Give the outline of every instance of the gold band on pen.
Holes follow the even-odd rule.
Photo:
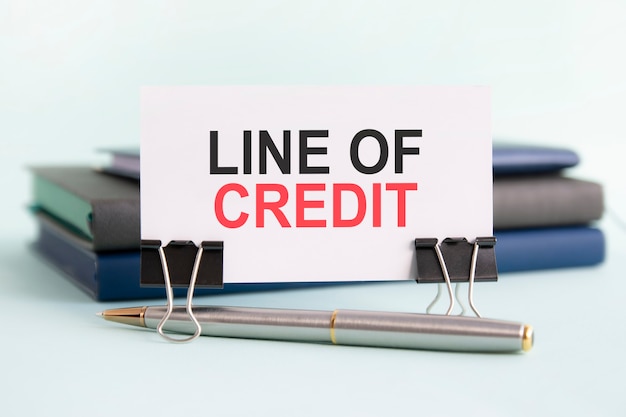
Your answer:
[[[533,332],[533,327],[529,325],[524,325],[523,329],[522,342],[522,349],[525,353],[526,352],[530,351],[533,346],[534,337]]]
[[[334,310],[332,313],[330,321],[330,335],[331,341],[333,344],[337,344],[335,330],[335,324],[338,312],[338,310]]]

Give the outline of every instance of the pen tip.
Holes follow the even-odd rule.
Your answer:
[[[127,324],[145,327],[144,315],[148,307],[133,307],[129,308],[121,308],[103,311],[97,314],[106,320]]]
[[[96,315],[102,317],[104,315],[103,312],[97,312]]]

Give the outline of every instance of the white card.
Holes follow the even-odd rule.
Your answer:
[[[141,89],[141,239],[161,240],[165,246],[170,240],[224,241],[224,283],[408,280],[416,277],[414,238],[476,237],[492,235],[492,189],[490,93],[486,87],[394,86],[160,86]]]

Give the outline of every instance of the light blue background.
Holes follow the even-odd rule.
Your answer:
[[[0,189],[4,190],[0,208],[0,315],[3,321],[0,366],[0,413],[4,415],[161,415],[184,412],[194,415],[576,415],[625,416],[623,388],[625,338],[622,305],[626,209],[624,173],[626,94],[626,3],[622,1],[314,1],[66,1],[0,0]],[[185,347],[162,342],[153,334],[115,327],[92,316],[96,311],[126,303],[97,305],[26,250],[36,230],[25,209],[30,196],[28,165],[47,163],[100,163],[107,160],[94,149],[139,144],[139,86],[160,84],[480,84],[492,86],[494,136],[571,147],[581,153],[582,163],[570,175],[603,181],[607,195],[607,213],[601,225],[608,235],[608,260],[602,267],[503,276],[499,283],[477,288],[477,303],[489,316],[534,323],[538,336],[536,348],[528,355],[472,355],[351,348],[205,338]],[[340,308],[422,311],[432,296],[431,290],[399,283],[376,286],[220,297],[221,304],[333,309]]]
[[[534,0],[523,2],[489,1],[274,1],[62,1],[0,0],[0,138],[2,142],[2,189],[16,189],[19,202],[28,201],[27,178],[21,167],[29,163],[98,160],[94,148],[138,143],[139,88],[143,85],[174,84],[479,84],[492,86],[494,136],[565,145],[574,143],[584,151],[600,149],[598,157],[605,159],[617,142],[625,137],[626,126],[622,121],[626,100],[626,54],[622,53],[626,36],[626,4],[621,1],[552,1]],[[2,218],[20,215],[14,205],[2,205]]]

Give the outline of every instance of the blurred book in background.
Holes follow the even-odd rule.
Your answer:
[[[494,184],[493,192],[494,210],[494,234],[497,238],[496,253],[499,272],[510,272],[572,267],[589,266],[601,263],[605,256],[605,238],[601,230],[593,226],[601,218],[604,211],[603,189],[600,184],[568,176],[567,169],[577,166],[580,162],[579,157],[573,150],[540,146],[501,144],[495,143],[493,150]]]

